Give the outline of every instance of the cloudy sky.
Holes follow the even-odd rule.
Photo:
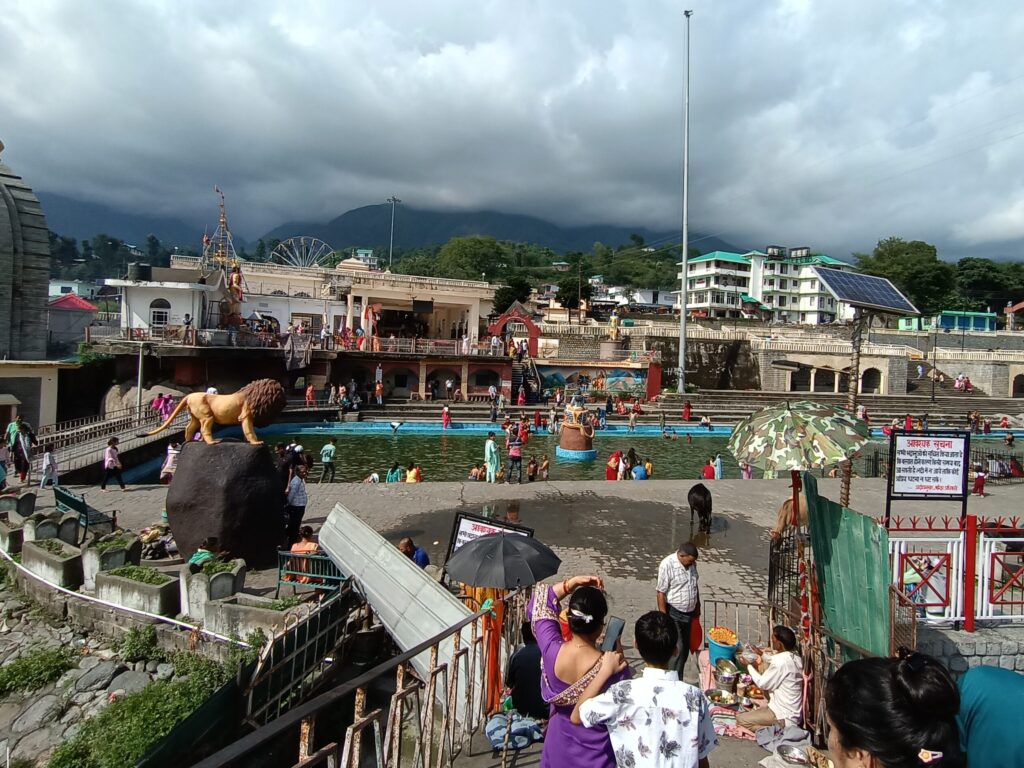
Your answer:
[[[289,219],[323,219],[395,194],[416,208],[499,210],[534,214],[562,224],[609,223],[678,229],[680,217],[684,7],[693,8],[691,64],[691,227],[746,245],[804,244],[842,256],[892,234],[936,242],[944,254],[1024,257],[1024,5],[1014,0],[962,3],[926,0],[629,0],[307,0],[0,0],[0,138],[8,146],[3,158],[38,188],[127,210],[176,215],[200,223],[215,218],[214,183],[227,192],[235,229],[250,239]]]

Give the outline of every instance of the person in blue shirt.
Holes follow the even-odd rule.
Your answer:
[[[978,666],[967,671],[959,680],[960,706],[957,720],[962,748],[967,755],[967,766],[985,766],[989,768],[1009,768],[1020,765],[1024,755],[1024,716],[1021,711],[1021,704],[1024,700],[1024,676],[1018,672],[990,666]]]
[[[645,480],[649,478],[645,467],[642,463],[638,463],[631,469],[632,479],[635,480]]]
[[[426,551],[420,547],[416,546],[410,537],[401,538],[397,548],[404,554],[411,559],[421,568],[426,568],[430,563],[429,557]]]

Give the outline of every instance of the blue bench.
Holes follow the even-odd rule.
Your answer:
[[[295,592],[302,589],[337,591],[346,580],[344,576],[327,554],[319,553],[295,553],[288,551],[278,551],[278,582],[275,597],[279,595],[281,586],[291,586]]]
[[[82,534],[80,543],[84,541],[90,529],[100,526],[107,526],[108,530],[104,533],[113,533],[117,527],[117,510],[113,511],[109,514],[99,511],[89,506],[84,497],[60,486],[53,486],[55,506],[58,512],[65,514],[69,513],[77,515]]]

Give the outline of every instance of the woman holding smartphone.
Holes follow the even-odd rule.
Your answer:
[[[537,584],[527,610],[527,615],[540,648],[542,662],[541,695],[551,708],[541,759],[541,768],[576,765],[592,768],[615,768],[615,757],[607,730],[602,727],[590,729],[572,723],[571,714],[580,696],[601,669],[603,655],[597,644],[603,630],[608,609],[601,578],[593,575],[571,577],[555,585]],[[563,639],[559,622],[561,603],[568,596],[568,623],[570,635],[567,641]],[[607,686],[631,676],[631,670],[627,667],[608,678]]]

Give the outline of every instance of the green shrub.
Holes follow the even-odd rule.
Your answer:
[[[127,548],[131,542],[131,538],[121,537],[116,537],[97,542],[94,548],[100,553],[119,547],[123,547]]]
[[[246,634],[245,643],[250,647],[246,648],[234,642],[228,646],[227,654],[228,658],[227,665],[232,671],[236,671],[241,667],[256,661],[261,651],[269,639],[262,629],[257,628]],[[237,634],[233,633],[228,636],[231,641],[241,640]]]
[[[203,564],[202,571],[206,575],[211,577],[217,573],[230,572],[234,565],[230,562],[225,562],[214,560],[210,560]]]
[[[49,762],[49,768],[122,768],[135,765],[139,758],[166,736],[171,730],[199,707],[223,683],[223,678],[195,674],[183,681],[156,681],[140,691],[117,700],[96,716],[85,721],[76,735],[58,746]]]
[[[66,648],[50,648],[32,651],[0,668],[0,697],[15,691],[32,692],[56,680],[75,665],[75,658],[73,652]]]
[[[304,601],[300,596],[291,596],[274,600],[268,607],[269,610],[280,611],[284,611],[302,604]]]
[[[165,655],[162,650],[158,648],[156,630],[154,626],[149,625],[145,626],[135,626],[131,627],[121,641],[119,651],[123,660],[129,662],[146,661],[155,660],[160,661],[164,659]]]
[[[176,676],[196,676],[213,681],[216,688],[222,685],[230,679],[232,672],[225,666],[198,654],[184,651],[179,651],[172,655],[170,660]]]
[[[112,575],[151,585],[162,585],[172,581],[171,577],[152,568],[132,565],[128,565],[110,570],[108,573]]]

